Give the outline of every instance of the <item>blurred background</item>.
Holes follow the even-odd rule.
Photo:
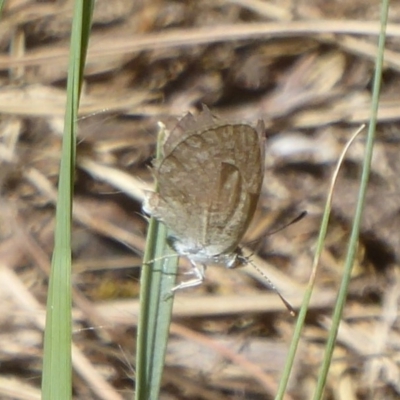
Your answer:
[[[380,8],[379,1],[207,0],[189,1],[149,0],[97,0],[80,110],[74,217],[74,342],[86,357],[75,374],[74,393],[77,399],[131,399],[134,388],[134,355],[141,260],[148,223],[141,210],[144,190],[152,190],[153,180],[150,168],[155,152],[158,120],[167,124],[189,112],[196,114],[205,103],[215,115],[229,122],[245,122],[255,125],[260,118],[266,125],[266,170],[260,203],[253,222],[243,241],[254,253],[251,260],[263,270],[294,307],[299,307],[311,269],[315,243],[332,173],[342,149],[356,129],[369,118]],[[0,23],[0,398],[4,399],[39,399],[43,332],[38,328],[43,320],[53,237],[56,191],[64,113],[68,55],[73,1],[7,0]],[[400,289],[398,265],[400,244],[399,191],[400,47],[399,34],[400,2],[392,1],[376,144],[365,213],[353,277],[326,390],[326,399],[398,399],[400,395],[400,344],[398,310]],[[203,286],[177,292],[161,399],[273,399],[296,321],[251,265],[239,271],[210,266]],[[330,227],[317,278],[317,288],[311,304],[290,385],[290,399],[309,399],[313,392],[340,280],[357,194],[366,134],[365,129],[349,150],[335,190]],[[306,209],[307,217],[278,233],[269,235]],[[99,374],[94,378],[84,372],[88,362]]]

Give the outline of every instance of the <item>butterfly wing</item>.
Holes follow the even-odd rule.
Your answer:
[[[191,254],[201,250],[210,256],[233,251],[243,236],[253,216],[261,189],[264,164],[263,142],[261,138],[261,129],[257,130],[247,125],[218,125],[198,132],[189,132],[183,135],[180,141],[175,138],[173,145],[169,144],[168,153],[157,168],[159,191],[156,204],[151,211],[152,215],[161,220],[170,228],[174,235]]]

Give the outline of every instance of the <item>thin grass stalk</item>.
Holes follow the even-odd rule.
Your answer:
[[[139,317],[136,354],[136,375],[135,400],[157,400],[159,397],[166,350],[169,334],[169,329],[171,318],[173,302],[172,290],[175,285],[178,262],[178,258],[172,254],[166,243],[167,233],[166,227],[155,219],[151,217],[148,231],[141,278],[140,307],[140,313]],[[162,146],[164,139],[164,130],[161,126],[158,140],[157,153],[157,159],[162,158]]]
[[[317,246],[313,262],[312,271],[305,293],[303,301],[297,320],[295,329],[289,350],[288,357],[286,361],[277,394],[275,398],[277,400],[283,399],[285,394],[290,376],[292,370],[297,349],[303,327],[304,327],[305,319],[307,313],[316,279],[316,275],[319,262],[324,246],[329,220],[331,209],[333,195],[335,186],[341,165],[350,146],[353,142],[364,126],[363,126],[354,133],[344,148],[340,156],[331,180],[331,184],[329,189],[319,232],[319,236],[317,242]]]
[[[357,250],[361,221],[365,203],[365,197],[369,179],[378,112],[380,91],[381,87],[382,73],[386,35],[386,29],[388,17],[389,0],[383,0],[381,6],[381,18],[380,22],[381,26],[378,45],[378,51],[376,60],[373,89],[371,115],[369,126],[364,160],[360,186],[356,209],[345,263],[344,274],[339,291],[338,300],[335,307],[333,315],[332,327],[329,333],[325,354],[319,375],[316,389],[313,399],[318,400],[322,398],[331,362],[335,344],[351,277],[351,274]]]

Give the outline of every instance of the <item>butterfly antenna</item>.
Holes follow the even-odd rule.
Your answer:
[[[248,259],[255,253],[253,251],[249,257],[244,257],[247,263],[250,263],[253,267],[267,282],[269,286],[280,298],[292,316],[296,316],[296,313],[293,307],[282,295],[276,287],[262,270]],[[303,219],[307,215],[307,211],[303,210],[301,213],[286,224],[280,227],[274,231],[268,232],[267,236],[274,234]],[[247,243],[252,243],[256,242],[260,240],[259,238]]]
[[[262,236],[258,238],[248,242],[246,242],[246,246],[247,245],[258,242],[264,237],[269,236],[271,235],[279,232],[291,225],[295,223],[296,223],[302,219],[307,215],[307,211],[304,210],[297,216],[289,222],[286,224],[278,228],[277,230],[269,232],[264,236]],[[253,252],[248,256],[250,257],[255,253]]]
[[[269,236],[279,232],[285,229],[291,225],[296,223],[303,219],[307,214],[307,211],[303,210],[300,214],[284,225],[278,228],[274,231],[268,232],[267,235]]]
[[[281,300],[284,304],[291,315],[294,317],[296,316],[296,313],[293,307],[289,302],[290,301],[286,300],[276,287],[264,272],[252,262],[248,259],[247,258],[247,262],[251,264],[256,271],[266,280],[270,288],[279,296]]]

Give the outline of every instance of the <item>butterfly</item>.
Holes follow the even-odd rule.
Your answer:
[[[235,268],[247,263],[247,259],[243,256],[239,245],[254,215],[259,198],[263,180],[265,159],[264,126],[261,120],[255,128],[247,124],[238,123],[232,124],[217,120],[205,106],[203,111],[196,117],[189,113],[180,120],[164,142],[162,159],[154,166],[154,173],[158,183],[158,192],[147,192],[143,207],[144,211],[165,224],[171,233],[168,239],[169,245],[181,256],[187,257],[192,265],[194,278],[178,285],[175,289],[196,286],[204,280],[206,266],[210,264],[224,265],[228,268]]]

